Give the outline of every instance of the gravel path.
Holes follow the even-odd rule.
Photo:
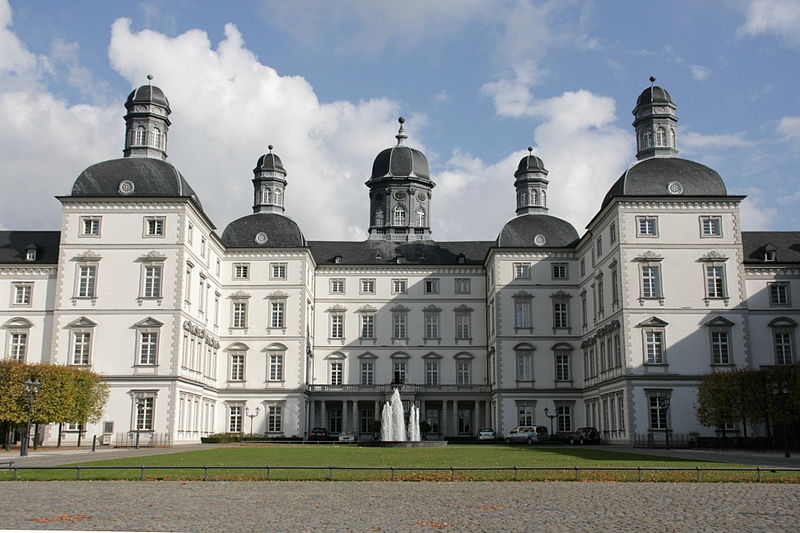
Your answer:
[[[241,532],[284,531],[383,532],[580,531],[797,531],[800,527],[800,490],[797,485],[641,483],[506,483],[274,482],[0,482],[0,528],[131,531]]]

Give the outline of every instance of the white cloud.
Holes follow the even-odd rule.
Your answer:
[[[774,205],[773,195],[768,193],[761,189],[753,187],[740,192],[748,196],[741,204],[740,211],[742,222],[741,226],[749,231],[770,230],[774,228],[774,222],[778,219],[779,211]]]
[[[709,78],[712,72],[710,68],[700,65],[690,65],[690,69],[692,76],[692,78],[699,81],[703,81]]]
[[[745,139],[745,132],[740,132],[729,134],[705,134],[689,131],[684,131],[678,139],[679,148],[684,152],[689,153],[695,153],[705,150],[723,150],[733,148],[745,148],[753,146],[755,142]]]
[[[792,117],[786,117],[782,118],[779,122],[777,128],[777,132],[783,136],[788,141],[797,143],[800,147],[800,116]]]
[[[800,3],[796,0],[751,0],[744,5],[745,15],[745,22],[738,30],[740,34],[750,36],[765,34],[775,35],[791,47],[800,47]]]
[[[444,102],[448,100],[449,98],[449,94],[447,90],[443,89],[437,93],[434,97],[435,102]]]

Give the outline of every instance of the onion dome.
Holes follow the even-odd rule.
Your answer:
[[[566,248],[575,246],[579,239],[578,233],[570,223],[560,218],[545,214],[528,214],[515,217],[505,224],[497,239],[497,247],[520,247],[531,248],[535,247]]]
[[[306,241],[297,224],[289,218],[280,214],[263,212],[245,216],[230,223],[225,229],[221,238],[223,244],[228,248],[257,248],[261,247],[278,248],[306,247]]]
[[[89,197],[174,198],[191,198],[202,209],[198,196],[178,170],[172,165],[160,159],[130,157],[101,162],[88,167],[78,176],[73,185],[71,195],[75,197]]]
[[[666,104],[673,103],[670,93],[661,87],[654,85],[643,90],[639,96],[636,103],[637,107],[642,105],[651,104]]]
[[[261,156],[258,160],[255,168],[253,169],[254,173],[265,172],[275,172],[282,173],[285,177],[286,171],[284,168],[281,160],[276,154],[272,153],[273,146],[269,144],[269,152]]]
[[[404,145],[405,139],[407,139],[403,126],[406,119],[399,117],[400,128],[397,137],[397,145],[380,152],[374,160],[370,181],[385,178],[416,178],[430,181],[430,172],[428,160],[422,152]]]
[[[252,180],[254,188],[254,194],[253,213],[284,213],[285,189],[287,185],[286,177],[287,173],[283,166],[281,159],[273,152],[273,145],[268,145],[268,152],[260,157],[253,171],[254,176]]]
[[[515,177],[518,177],[523,174],[530,173],[544,173],[545,175],[549,172],[545,168],[542,160],[538,157],[531,154],[533,148],[529,147],[529,154],[521,159],[515,173]]]
[[[124,106],[129,107],[136,104],[141,104],[145,105],[152,104],[160,106],[167,109],[168,112],[171,112],[168,100],[163,91],[159,87],[148,84],[139,87],[130,93]]]
[[[709,167],[693,161],[679,158],[649,158],[636,163],[620,176],[607,193],[603,202],[603,206],[607,205],[614,197],[633,197],[652,196],[656,197],[685,196],[705,197],[712,196],[727,196],[727,190],[724,181],[718,173]]]

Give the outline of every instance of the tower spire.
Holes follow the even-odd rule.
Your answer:
[[[407,138],[403,125],[405,121],[404,117],[401,116],[397,119],[400,125],[397,136],[395,136],[397,140],[397,146],[402,146]]]
[[[547,214],[547,187],[549,182],[546,178],[548,173],[539,157],[533,155],[533,147],[529,146],[528,150],[529,154],[522,158],[515,173],[515,187],[517,195],[516,215],[535,214]]]
[[[253,209],[254,213],[284,213],[285,188],[287,184],[286,177],[287,173],[283,166],[281,159],[273,152],[273,145],[269,144],[267,153],[261,156],[253,170],[254,200]]]
[[[646,88],[640,95],[633,111],[635,118],[633,125],[636,131],[637,143],[637,159],[641,160],[652,157],[673,157],[677,155],[677,125],[676,106],[673,102],[669,93],[664,89],[655,85],[656,77],[650,76],[650,87]]]
[[[128,97],[125,105],[127,112],[124,118],[126,123],[126,135],[123,153],[124,157],[147,157],[167,160],[167,134],[171,123],[168,117],[171,112],[167,98],[159,87],[152,85],[153,75],[149,73],[146,77],[148,83],[133,90]]]

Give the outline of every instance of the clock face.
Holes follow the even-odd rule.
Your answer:
[[[427,198],[425,194],[423,193],[418,193],[417,198],[419,202],[424,202]]]
[[[142,112],[147,111],[147,106],[142,105],[139,105],[135,106],[135,111],[137,111]]]

